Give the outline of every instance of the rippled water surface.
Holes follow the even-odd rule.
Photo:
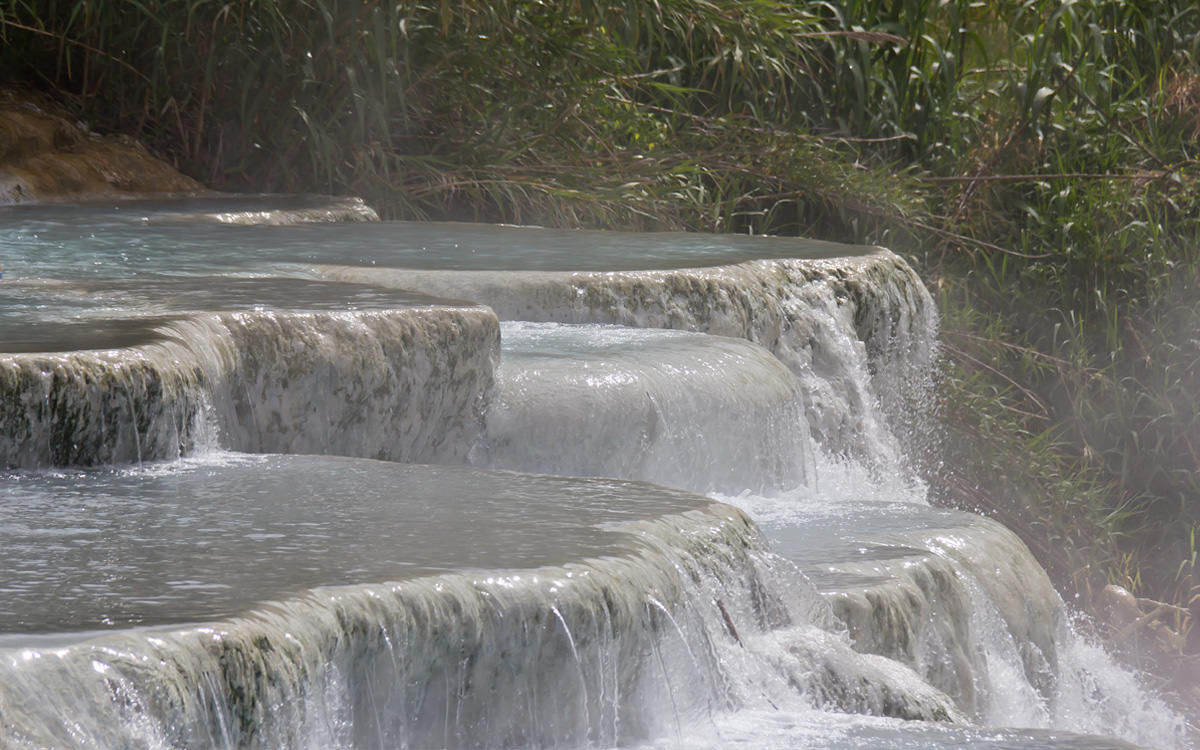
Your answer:
[[[23,278],[67,272],[74,278],[159,274],[185,274],[248,269],[263,263],[335,263],[435,269],[582,270],[630,270],[713,265],[759,258],[816,258],[843,257],[870,251],[866,248],[806,239],[683,233],[621,233],[453,223],[392,222],[280,226],[246,225],[198,220],[218,214],[260,208],[237,199],[196,199],[189,201],[128,201],[65,206],[0,206],[0,240],[5,247],[5,278]],[[277,204],[273,199],[260,199],[263,209]]]
[[[462,398],[471,429],[455,459],[513,472],[308,455],[246,455],[217,449],[312,452],[345,450],[371,420],[402,426],[396,412],[444,398],[355,377],[363,367],[337,346],[359,331],[360,351],[389,356],[396,372],[449,381],[448,364],[409,344],[423,333],[378,336],[342,312],[466,304],[403,291],[414,270],[515,271],[500,281],[526,314],[539,304],[531,275],[583,294],[547,271],[627,271],[705,267],[758,259],[855,257],[874,249],[788,238],[569,231],[466,224],[368,223],[280,225],[284,213],[323,211],[319,200],[239,197],[0,207],[0,354],[26,364],[28,391],[8,399],[13,438],[80,443],[65,427],[87,415],[101,446],[130,438],[140,464],[149,426],[114,373],[156,352],[179,365],[174,346],[204,321],[294,315],[300,323],[204,351],[229,367],[185,370],[200,395],[178,407],[182,427],[210,427],[217,392],[233,426],[244,412],[267,435],[313,434],[335,425],[337,439],[303,450],[174,437],[172,463],[0,472],[0,668],[0,709],[11,710],[3,739],[32,727],[50,737],[167,737],[188,715],[216,737],[259,731],[249,703],[274,700],[269,747],[307,720],[307,745],[370,746],[365,731],[435,704],[429,737],[452,737],[460,718],[490,740],[491,721],[512,721],[520,737],[550,737],[649,748],[1117,750],[1131,746],[1095,733],[1172,747],[1179,722],[1109,657],[1071,632],[1063,604],[1024,545],[996,523],[927,505],[924,486],[904,470],[884,417],[862,418],[887,396],[863,339],[859,315],[929,314],[914,350],[933,351],[932,303],[877,311],[854,307],[904,294],[848,299],[844,288],[813,290],[802,272],[778,283],[794,285],[749,311],[741,339],[647,328],[507,321],[496,336],[477,336],[483,384]],[[773,553],[751,526],[740,536],[674,525],[659,543],[688,553],[637,573],[628,553],[646,549],[640,521],[711,507],[709,498],[634,479],[703,491],[741,508],[763,528]],[[446,576],[413,584],[431,609],[375,620],[373,584],[465,571],[449,597]],[[227,636],[262,662],[232,688],[140,674],[195,658],[204,679],[239,668],[218,643]],[[602,562],[622,570],[602,596],[582,584],[566,598],[531,569],[584,562],[576,583]],[[960,726],[874,717],[930,695],[958,703]],[[683,275],[658,324],[695,329],[689,308],[713,303]],[[68,360],[90,363],[67,400],[52,386]],[[303,647],[304,670],[238,629]],[[597,716],[631,699],[644,728],[608,715],[603,735],[593,735]],[[406,643],[387,628],[410,616],[432,629]],[[322,281],[317,266],[351,266],[359,283]],[[356,606],[308,595],[341,586],[354,587]],[[171,379],[144,378],[145,402],[168,393]],[[430,351],[460,351],[461,320]],[[900,260],[906,278],[863,281],[926,291]],[[659,699],[642,703],[624,692],[643,678]],[[862,452],[818,444],[822,435],[862,441]],[[70,722],[84,703],[93,709],[91,736]],[[488,622],[459,644],[448,633],[464,622]],[[788,335],[787,357],[754,343]],[[380,289],[361,267],[393,269]],[[454,607],[486,599],[475,621]],[[285,353],[258,370],[250,366],[268,349]],[[45,358],[27,353],[133,349]],[[173,689],[189,707],[154,703]],[[755,276],[745,299],[768,296]],[[388,455],[370,440],[355,455]],[[697,528],[716,516],[690,515]],[[310,326],[323,315],[339,325]]]
[[[143,468],[9,474],[0,479],[0,633],[62,631],[219,618],[317,586],[387,581],[458,570],[512,570],[559,564],[627,549],[629,539],[608,524],[701,508],[709,502],[699,496],[638,483],[499,473],[452,467],[431,467],[329,457],[217,454],[206,458]]]

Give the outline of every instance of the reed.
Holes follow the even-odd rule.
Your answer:
[[[344,0],[279,0],[234,4],[197,0],[145,0],[122,12],[82,0],[67,3],[0,1],[0,27],[10,44],[6,62],[19,78],[41,81],[86,101],[85,112],[98,126],[130,132],[189,172],[223,188],[366,193],[389,215],[736,230],[787,213],[775,204],[813,201],[826,205],[825,185],[853,182],[856,174],[835,159],[813,158],[823,144],[788,134],[729,140],[740,124],[753,120],[791,129],[814,95],[812,68],[824,63],[815,50],[829,32],[820,17],[785,2],[718,4],[702,1],[549,4],[508,2],[367,3]],[[817,178],[811,194],[791,173]]]

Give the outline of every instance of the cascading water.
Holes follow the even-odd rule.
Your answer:
[[[733,492],[802,485],[811,465],[801,383],[771,352],[746,341],[685,332],[610,326],[508,323],[502,325],[502,357],[497,373],[497,392],[487,414],[486,438],[473,450],[472,461],[492,467],[587,476],[611,476],[640,479],[692,490]]]
[[[1181,747],[1180,720],[1073,630],[1065,607],[1022,543],[997,523],[930,507],[892,429],[919,404],[934,350],[934,305],[909,266],[887,251],[772,238],[610,234],[456,225],[311,223],[371,218],[362,204],[230,199],[4,208],[0,326],[0,531],[0,743],[18,747],[525,747],[1028,748]]]
[[[483,403],[490,388],[499,334],[495,317],[486,308],[435,301],[418,295],[382,292],[358,285],[326,284],[297,279],[199,278],[133,285],[119,279],[106,286],[107,294],[125,301],[124,315],[172,316],[149,320],[99,319],[82,324],[83,333],[66,337],[77,350],[68,352],[55,325],[20,325],[0,360],[0,392],[11,394],[0,406],[0,466],[86,465],[174,458],[196,451],[197,435],[207,434],[206,419],[222,434],[225,448],[255,452],[336,453],[406,461],[460,460],[481,428]]]
[[[474,263],[444,262],[445,269],[318,266],[319,273],[328,278],[376,283],[445,297],[472,299],[493,308],[502,320],[572,323],[604,323],[639,328],[681,329],[746,339],[766,348],[805,382],[806,423],[816,439],[828,449],[892,471],[902,469],[869,376],[872,371],[888,372],[879,380],[898,396],[905,391],[895,384],[914,382],[914,373],[926,371],[931,363],[936,314],[928,294],[910,267],[895,255],[882,249],[843,247],[841,258],[777,258],[785,247],[768,241],[755,249],[754,238],[737,238],[727,263],[707,245],[696,250],[685,243],[641,256],[641,248],[627,240],[625,264],[632,258],[657,265],[673,261],[686,268],[670,270],[642,269],[607,271],[542,270],[542,266],[570,265],[571,258],[588,253],[586,235],[565,238],[540,253],[558,260],[558,265],[536,256],[530,263],[520,254],[487,270],[475,270]],[[806,247],[794,248],[803,257]]]

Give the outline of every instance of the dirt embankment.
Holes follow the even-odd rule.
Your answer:
[[[0,205],[38,201],[82,200],[123,196],[206,193],[204,186],[148,153],[139,143],[127,138],[97,135],[80,123],[72,122],[66,113],[49,102],[35,99],[17,92],[0,90]]]

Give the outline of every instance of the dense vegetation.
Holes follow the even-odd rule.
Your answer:
[[[829,0],[810,2],[447,0],[389,3],[366,0],[141,0],[130,2],[0,0],[0,65],[6,79],[64,96],[95,128],[130,133],[198,179],[220,188],[361,194],[391,217],[497,220],[558,225],[795,233],[887,245],[915,260],[943,305],[946,364],[941,408],[950,438],[927,466],[943,500],[994,514],[1019,531],[1059,583],[1086,607],[1106,580],[1199,611],[1196,528],[1200,518],[1200,319],[1196,298],[1200,243],[1200,7],[1182,0]]]

